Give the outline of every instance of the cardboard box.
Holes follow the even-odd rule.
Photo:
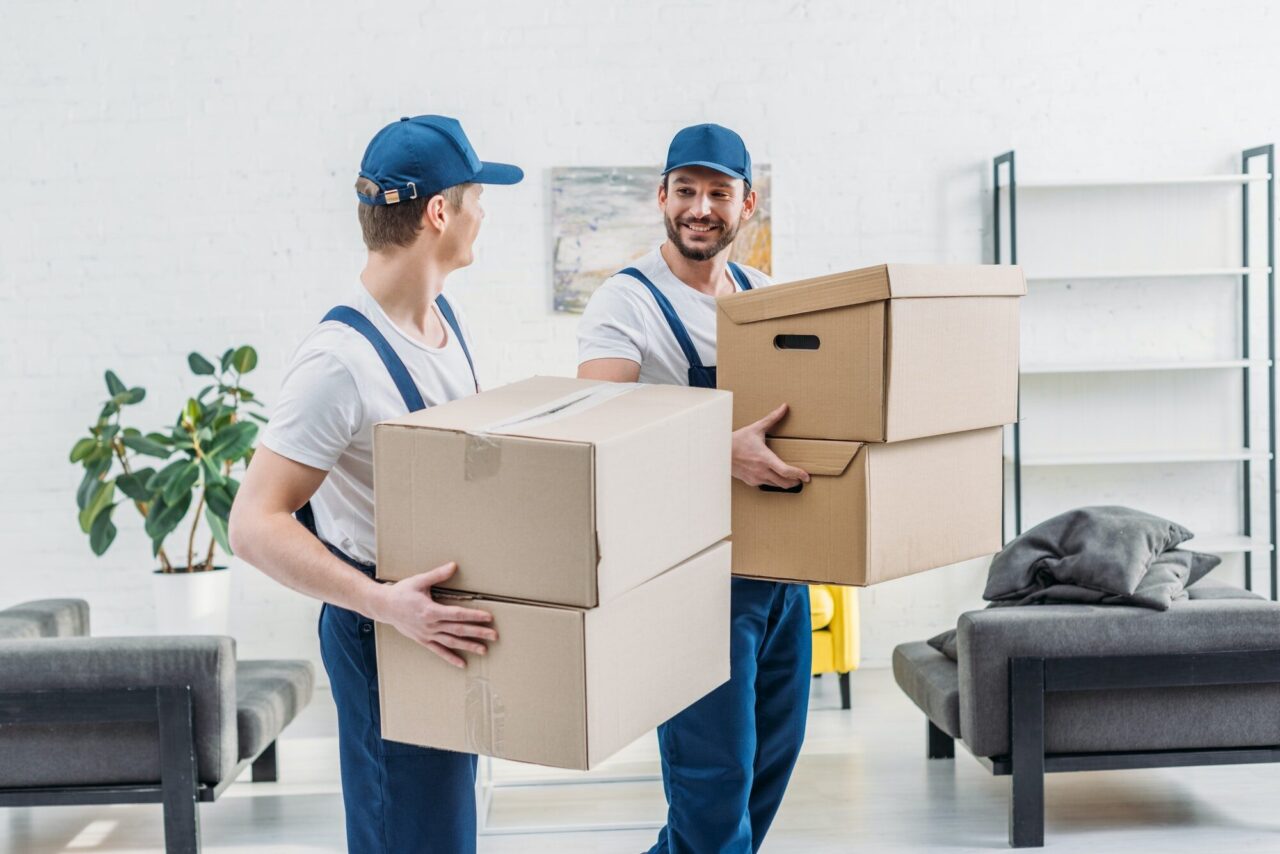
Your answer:
[[[891,264],[744,292],[718,298],[718,387],[734,393],[734,429],[754,422],[785,402],[790,412],[770,433],[784,437],[878,442],[895,441],[1011,423],[1016,420],[1019,341],[1018,298],[1025,293],[1025,280],[1019,267],[988,265],[902,265]]]
[[[466,670],[456,669],[389,626],[378,624],[376,632],[383,737],[395,741],[573,769],[589,769],[725,682],[729,678],[730,546],[724,541],[595,609],[580,609],[464,596],[465,604],[492,611],[499,639],[484,657],[468,653]]]
[[[735,575],[821,583],[866,586],[996,552],[1001,548],[1002,427],[885,444],[770,438],[769,445],[782,459],[811,473],[811,481],[795,492],[767,491],[733,481],[733,571]]]
[[[447,587],[465,592],[588,608],[614,598],[729,535],[731,396],[716,390],[537,377],[374,426],[375,499],[378,577],[394,581],[454,560],[460,568]]]

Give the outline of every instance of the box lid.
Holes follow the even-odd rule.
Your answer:
[[[539,376],[383,422],[379,425],[447,430],[475,434],[490,434],[590,444],[599,444],[716,400],[728,393],[722,391],[631,383],[619,383],[558,377]]]
[[[767,439],[768,447],[786,463],[801,468],[811,475],[822,476],[838,476],[843,474],[859,450],[863,447],[863,443],[843,441],[773,438]]]
[[[910,298],[976,296],[1022,296],[1026,289],[1022,268],[1012,265],[974,265],[886,264],[718,297],[717,305],[732,322],[742,324],[893,298]]]

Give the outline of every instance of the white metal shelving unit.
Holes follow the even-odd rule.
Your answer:
[[[1271,597],[1277,599],[1277,499],[1275,397],[1276,377],[1274,269],[1275,265],[1274,146],[1268,145],[1242,151],[1241,173],[1188,176],[1052,180],[1017,182],[1013,150],[993,158],[993,198],[995,263],[1017,263],[1017,193],[1140,187],[1239,185],[1242,189],[1241,221],[1242,239],[1241,267],[1150,269],[1036,273],[1027,277],[1027,283],[1116,280],[1218,279],[1241,289],[1241,339],[1236,359],[1034,363],[1022,367],[1021,376],[1075,375],[1207,371],[1239,371],[1243,378],[1243,434],[1238,448],[1203,450],[1107,451],[1062,454],[1022,451],[1020,423],[1013,424],[1012,455],[1006,458],[1013,475],[1013,534],[1022,533],[1022,471],[1024,467],[1118,466],[1184,464],[1230,464],[1242,466],[1241,531],[1198,536],[1186,545],[1204,552],[1244,554],[1246,586],[1253,588],[1252,556],[1260,553],[1269,557]],[[1265,358],[1256,356],[1249,340],[1250,281],[1253,276],[1266,276],[1267,336]],[[1257,184],[1265,191],[1267,204],[1266,265],[1258,266],[1251,256],[1249,242],[1249,189]],[[1267,497],[1270,536],[1260,537],[1253,532],[1251,466],[1256,463],[1268,464]],[[1268,382],[1265,400],[1268,434],[1260,444],[1251,435],[1253,402],[1250,391],[1250,373],[1266,370]],[[1008,207],[1009,255],[1007,262],[1002,253],[1002,201]],[[1249,169],[1254,158],[1265,158],[1266,171],[1256,172]],[[1002,185],[1002,169],[1008,178]]]

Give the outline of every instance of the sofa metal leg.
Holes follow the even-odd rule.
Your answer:
[[[1039,658],[1016,658],[1010,660],[1010,728],[1012,773],[1009,821],[1009,838],[1011,847],[1041,847],[1044,843],[1044,782],[1045,764],[1044,707],[1045,691],[1044,660]]]
[[[277,747],[274,740],[253,762],[251,766],[252,782],[276,782],[278,778],[277,757]]]
[[[851,709],[851,697],[850,676],[850,672],[844,672],[839,674],[839,680],[841,699],[841,709],[846,710]]]
[[[166,854],[198,854],[200,846],[195,747],[193,733],[190,686],[160,686],[156,691],[159,732],[162,796]]]
[[[955,755],[955,748],[954,739],[944,731],[939,728],[930,720],[926,719],[928,730],[928,759],[953,759]]]

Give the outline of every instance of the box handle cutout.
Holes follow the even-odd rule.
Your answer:
[[[774,337],[774,345],[776,349],[787,350],[817,350],[820,346],[819,336],[807,334],[781,334]]]
[[[801,482],[795,486],[790,488],[784,488],[766,484],[762,484],[757,487],[762,491],[767,492],[795,494],[801,493],[805,483]]]

